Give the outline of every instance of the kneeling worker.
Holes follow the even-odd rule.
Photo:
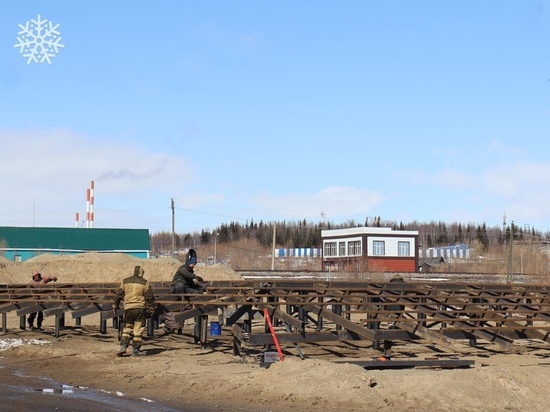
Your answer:
[[[170,288],[170,293],[184,293],[188,294],[197,293],[204,293],[204,290],[202,286],[199,282],[204,282],[203,278],[194,274],[194,268],[196,267],[197,261],[196,257],[191,257],[187,262],[179,267],[174,275]]]

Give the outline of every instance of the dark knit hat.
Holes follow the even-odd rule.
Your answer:
[[[193,257],[192,257],[188,260],[187,264],[189,265],[193,264],[197,264],[197,259]]]

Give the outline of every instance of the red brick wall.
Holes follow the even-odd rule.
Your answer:
[[[416,263],[415,258],[374,258],[370,258],[365,260],[358,260],[359,266],[357,266],[356,261],[352,259],[340,260],[336,259],[332,260],[326,259],[322,264],[322,270],[325,270],[325,262],[330,262],[332,266],[332,270],[336,270],[334,264],[338,262],[338,271],[356,271],[354,270],[369,272],[417,272]]]
[[[388,259],[390,258],[380,259],[370,257],[367,262],[367,270],[370,271],[395,272],[416,272],[415,258],[407,259]]]

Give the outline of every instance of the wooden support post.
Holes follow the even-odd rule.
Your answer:
[[[422,326],[426,326],[426,314],[422,313],[418,313],[418,319],[422,319],[423,321],[419,323]],[[426,304],[427,300],[426,298],[420,298],[420,302],[424,305]]]
[[[447,324],[446,322],[441,322],[440,327],[442,329],[446,328]],[[438,308],[440,311],[444,311],[446,309],[444,305],[439,305]]]
[[[193,334],[194,342],[195,344],[200,343],[200,337],[201,333],[200,332],[202,321],[201,315],[198,315],[194,317],[194,329]]]
[[[533,322],[531,314],[526,316],[527,321],[526,322],[526,326],[533,326]],[[526,299],[525,301],[526,305],[530,305],[532,304],[532,300],[530,299]]]
[[[469,345],[472,346],[476,346],[477,344],[477,339],[475,336],[469,339]],[[475,323],[476,323],[475,318],[476,320],[479,316],[475,313],[470,315],[470,319]],[[477,304],[482,303],[481,299],[477,298],[473,298],[472,301],[473,303]]]
[[[335,315],[340,316],[341,316],[342,312],[342,305],[340,304],[333,304],[332,309],[332,311]],[[336,326],[336,330],[342,330],[342,326],[337,324]]]
[[[322,317],[318,317],[317,322],[316,329],[317,331],[321,331],[323,327],[323,319]],[[320,306],[322,307],[322,304],[324,300],[323,296],[319,297],[319,303],[321,304]],[[305,328],[305,325],[304,326]]]
[[[238,324],[233,325],[233,355],[238,356],[242,356],[242,343],[241,339],[245,329]]]
[[[385,356],[388,360],[391,356],[391,349],[393,345],[392,346],[392,341],[386,340],[384,340],[384,358]]]
[[[266,333],[270,333],[270,330],[267,317],[264,316],[264,332]],[[264,351],[269,351],[272,349],[272,345],[270,344],[265,344],[264,347]],[[299,317],[301,315],[301,311],[300,313]]]
[[[101,334],[106,334],[107,332],[107,320],[105,319],[101,319],[100,321],[100,325],[99,330]]]
[[[369,312],[367,314],[367,321],[366,325],[367,329],[375,329],[375,325],[379,323],[372,320],[376,317],[371,313],[370,309]],[[373,302],[373,298],[371,297],[367,297],[366,300],[367,304],[367,308],[370,307]]]
[[[59,337],[60,336],[60,332],[64,327],[64,313],[60,313],[62,314],[56,314],[55,317],[55,328],[54,335],[55,337]]]
[[[208,326],[208,315],[206,314],[202,314],[201,317],[201,348],[205,348],[207,344]]]
[[[250,314],[249,318],[244,320],[243,326],[244,332],[250,334],[252,331],[252,313],[254,312],[250,312]]]
[[[380,340],[373,340],[373,349],[378,350],[380,349]],[[369,329],[376,330],[380,329],[380,323],[378,322],[372,322],[372,327]]]

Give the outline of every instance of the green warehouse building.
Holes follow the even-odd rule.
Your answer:
[[[121,229],[99,228],[62,228],[30,227],[0,227],[0,255],[11,261],[24,261],[43,253],[58,254],[74,254],[90,252],[103,253],[122,253],[141,258],[149,258],[150,250],[150,238],[148,229]]]

